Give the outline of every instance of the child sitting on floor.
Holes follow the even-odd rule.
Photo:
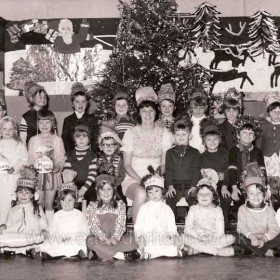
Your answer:
[[[216,191],[219,178],[217,173],[212,169],[202,169],[202,174],[203,178],[198,182],[197,189],[197,204],[190,207],[190,209],[185,221],[184,238],[184,242],[188,255],[203,253],[220,256],[234,256],[234,250],[231,245],[234,243],[235,239],[233,235],[225,234],[224,227],[224,219],[222,210],[218,205],[219,201],[217,192]]]
[[[154,172],[153,168],[149,166],[149,170],[152,174],[145,176],[140,183],[145,187],[149,201],[145,203],[140,207],[134,227],[134,231],[136,240],[142,253],[142,258],[149,259],[165,256],[169,257],[182,256],[180,248],[181,242],[178,234],[174,215],[170,207],[163,201],[164,191],[164,179]]]
[[[258,256],[273,256],[274,254],[273,250],[280,246],[280,230],[277,224],[274,209],[265,202],[266,194],[267,190],[265,186],[265,180],[256,162],[251,164],[247,165],[245,174],[244,187],[246,194],[246,203],[239,208],[238,213],[237,231],[239,232],[237,243],[244,248],[244,253],[253,253]]]
[[[61,209],[53,215],[49,228],[49,233],[46,238],[44,243],[41,246],[41,256],[43,261],[54,258],[78,256],[78,258],[82,259],[87,255],[86,238],[89,233],[88,226],[85,214],[74,208],[77,200],[77,186],[72,182],[64,182],[59,190],[58,197]]]
[[[96,183],[97,201],[90,203],[87,209],[87,218],[91,234],[87,239],[87,246],[91,251],[89,255],[89,259],[92,259],[94,255],[103,261],[107,261],[114,258],[119,259],[124,259],[129,261],[141,257],[137,251],[137,246],[132,235],[128,234],[124,234],[126,230],[126,206],[121,200],[117,201],[116,199],[117,193],[115,183],[115,179],[112,175],[106,174],[102,174],[96,177]]]
[[[38,205],[38,201],[39,197],[35,190],[37,182],[35,169],[25,167],[20,170],[21,177],[18,180],[15,195],[16,205],[10,209],[6,222],[0,226],[0,248],[1,252],[5,252],[20,253],[28,255],[31,257],[35,257],[35,251],[39,250],[39,244],[43,242],[43,236],[46,236],[48,227],[47,220],[41,206]]]

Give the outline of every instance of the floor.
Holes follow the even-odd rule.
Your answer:
[[[108,279],[113,280],[139,279],[168,280],[172,279],[219,280],[240,280],[244,279],[248,280],[252,279],[257,280],[275,280],[280,278],[280,259],[268,257],[264,258],[260,258],[252,256],[248,257],[234,257],[230,258],[205,256],[193,256],[182,259],[159,259],[142,261],[138,260],[133,262],[128,263],[123,261],[111,261],[104,263],[96,261],[80,261],[76,259],[65,259],[42,262],[38,256],[33,260],[21,256],[17,256],[9,259],[0,258],[0,279],[27,280],[33,279],[52,280],[72,280],[76,279],[83,280],[85,279],[104,280]]]

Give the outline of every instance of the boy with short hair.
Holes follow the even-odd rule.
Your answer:
[[[246,168],[249,163],[256,162],[266,178],[266,173],[264,159],[262,151],[253,145],[254,140],[260,135],[261,131],[259,123],[253,118],[249,116],[245,116],[238,119],[235,126],[237,131],[237,136],[239,143],[229,151],[228,166],[229,190],[231,193],[231,199],[227,207],[226,211],[229,211],[231,201],[234,200],[234,213],[237,213],[238,209],[240,205],[245,203],[244,196],[241,192],[240,188],[240,184],[242,179],[242,173]]]
[[[171,207],[176,217],[176,204],[183,196],[190,206],[196,202],[195,195],[197,182],[200,180],[201,158],[199,151],[189,145],[189,139],[192,125],[191,122],[185,119],[180,119],[175,122],[173,127],[176,141],[176,145],[168,150],[166,154],[166,166],[165,181],[167,189],[166,198],[166,203]],[[177,216],[177,221],[184,220],[185,215]]]

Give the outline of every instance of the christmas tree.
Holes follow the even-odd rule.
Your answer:
[[[193,38],[196,47],[202,47],[204,51],[210,50],[219,46],[219,38],[220,34],[219,32],[221,28],[219,27],[220,21],[217,15],[221,13],[214,9],[217,7],[206,2],[203,2],[197,9],[194,14],[195,18],[194,23],[192,28]]]
[[[279,54],[280,50],[280,46],[278,40],[278,29],[275,24],[275,22],[271,14],[261,9],[250,17],[249,29],[250,47],[249,49],[252,56],[257,56],[263,54],[264,57],[266,52],[270,53]]]
[[[134,95],[136,90],[142,86],[152,86],[156,92],[163,83],[171,82],[177,96],[178,105],[177,107],[180,111],[185,112],[188,100],[188,89],[196,87],[200,84],[209,79],[208,73],[199,65],[191,63],[191,59],[187,59],[190,53],[194,53],[193,49],[194,45],[190,41],[191,29],[191,25],[185,23],[176,12],[177,6],[175,0],[132,0],[131,6],[121,2],[119,7],[121,17],[117,33],[116,44],[107,66],[106,76],[103,82],[95,87],[93,96],[98,108],[96,113],[100,119],[109,119],[113,114],[112,101],[114,97],[114,93],[119,86],[126,88],[131,97],[131,109],[135,108],[135,100]],[[183,59],[178,55],[179,51],[183,51],[186,62],[183,67],[179,66],[179,62]]]
[[[11,71],[10,83],[7,84],[7,87],[11,89],[18,90],[20,91],[20,95],[22,95],[25,90],[25,83],[29,81],[37,82],[40,81],[40,77],[39,73],[37,73],[34,67],[27,62],[22,58],[20,58],[20,59],[14,62]]]

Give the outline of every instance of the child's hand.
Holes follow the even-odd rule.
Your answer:
[[[7,228],[5,224],[2,224],[0,227],[0,234],[2,234],[4,230],[8,229]]]
[[[83,197],[87,190],[87,188],[83,186],[84,187],[80,187],[82,188],[78,191],[78,197]]]
[[[225,185],[223,185],[221,190],[221,194],[223,198],[231,197],[231,195],[229,191],[228,190],[227,186]]]
[[[112,239],[111,237],[110,242],[112,245],[116,245],[117,244],[117,240],[113,238]]]
[[[241,193],[240,191],[235,184],[233,187],[232,185],[232,192],[231,196],[234,201],[239,201],[239,194],[241,197]]]
[[[50,236],[48,231],[45,229],[41,230],[41,233],[40,233],[43,237],[44,240],[49,240]]]
[[[14,169],[12,166],[11,168],[7,170],[8,174],[13,174],[15,170]]]
[[[268,240],[268,238],[263,234],[256,234],[256,238],[259,240],[259,244],[258,247],[260,248],[264,246],[264,245]]]
[[[258,238],[254,235],[252,234],[250,237],[251,241],[251,245],[256,247],[259,246],[259,242]]]
[[[105,244],[107,245],[111,245],[111,243],[109,239],[107,237],[104,241]]]
[[[194,196],[196,191],[196,187],[191,187],[188,192],[188,195],[190,195]]]
[[[174,185],[170,185],[168,188],[168,190],[166,194],[167,199],[168,198],[171,198],[175,196],[176,195],[176,191],[174,187],[172,186]]]

